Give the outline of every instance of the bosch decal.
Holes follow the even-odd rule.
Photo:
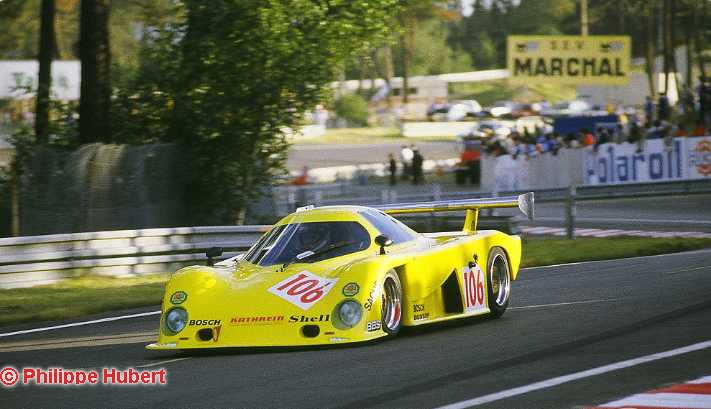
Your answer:
[[[425,308],[424,304],[413,304],[413,320],[417,321],[420,320],[425,320],[429,318],[429,312],[425,312]]]
[[[213,319],[214,320],[189,320],[188,326],[216,326],[221,324],[221,320],[217,320]]]

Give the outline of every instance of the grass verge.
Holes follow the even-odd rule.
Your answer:
[[[71,318],[108,311],[160,304],[167,273],[142,277],[134,278],[85,277],[66,280],[62,283],[23,289],[0,290],[0,327],[14,324]],[[628,237],[608,238],[581,238],[574,240],[551,238],[530,237],[525,239],[522,266],[527,267],[584,261],[601,260],[678,252],[711,247],[711,239],[651,238]]]
[[[628,237],[606,238],[580,238],[573,240],[561,238],[536,237],[524,239],[522,267],[528,267],[587,261],[607,260],[611,259],[653,255],[701,249],[706,248],[711,248],[711,239],[661,238]]]
[[[68,279],[58,284],[45,285],[28,288],[0,290],[0,327],[13,324],[63,319],[110,311],[160,304],[168,274],[155,274],[134,278],[88,277]]]

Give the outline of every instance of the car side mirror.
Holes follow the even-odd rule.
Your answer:
[[[380,245],[380,254],[383,255],[385,254],[385,247],[391,246],[393,243],[392,239],[391,239],[385,235],[381,234],[376,237],[374,241],[379,247]]]
[[[220,257],[223,253],[223,248],[221,247],[211,247],[206,251],[206,255],[208,259],[207,264],[209,266],[214,266],[214,258],[216,257]]]

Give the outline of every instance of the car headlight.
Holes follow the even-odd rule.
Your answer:
[[[353,300],[346,300],[339,306],[338,311],[339,317],[341,322],[348,327],[352,327],[356,325],[360,320],[362,316],[362,309],[359,303]]]
[[[164,321],[165,322],[165,326],[169,333],[176,334],[184,329],[187,323],[188,317],[187,311],[182,308],[178,307],[172,309],[166,313]]]

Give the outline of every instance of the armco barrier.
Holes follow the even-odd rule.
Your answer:
[[[73,276],[90,275],[128,276],[171,271],[186,265],[202,262],[206,259],[205,252],[209,247],[224,247],[226,258],[246,249],[267,230],[270,226],[208,226],[95,232],[7,238],[0,238],[0,288],[28,287],[34,285],[54,282]]]

